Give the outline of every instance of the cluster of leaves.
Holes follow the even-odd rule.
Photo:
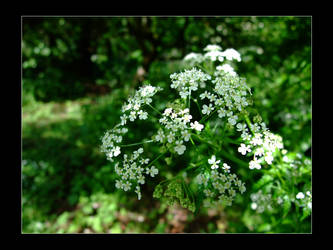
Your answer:
[[[194,213],[195,209],[195,202],[193,196],[193,195],[185,183],[183,179],[173,179],[175,180],[160,182],[155,188],[153,195],[154,198],[160,199],[163,197],[165,203],[170,206],[174,205],[176,203],[180,204],[182,207],[187,208]]]

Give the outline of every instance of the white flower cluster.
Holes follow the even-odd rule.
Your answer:
[[[226,49],[223,53],[223,55],[226,59],[230,61],[235,60],[237,60],[239,63],[241,60],[240,53],[234,49],[230,48],[231,49]]]
[[[146,85],[141,87],[135,92],[134,96],[129,98],[127,102],[123,105],[122,109],[123,115],[120,117],[121,121],[121,125],[125,125],[129,119],[132,122],[138,118],[141,120],[144,120],[148,118],[148,113],[141,108],[146,104],[150,104],[152,102],[152,98],[151,97],[155,95],[157,92],[162,90],[162,88],[149,85]]]
[[[205,60],[215,61],[219,60],[218,61],[222,62],[225,60],[230,60],[228,61],[236,60],[239,62],[241,61],[241,57],[239,52],[232,48],[227,49],[224,51],[222,51],[222,47],[218,45],[208,45],[204,48],[205,54],[198,53],[194,53],[192,52],[188,54],[184,57],[184,61],[188,63],[188,64],[192,66],[196,64],[199,64]]]
[[[237,75],[233,75],[226,73],[223,71],[217,71],[213,74],[216,78],[211,82],[215,83],[214,91],[223,99],[223,104],[230,110],[234,110],[241,111],[249,105],[247,98],[249,92],[250,94],[250,89],[247,85],[244,78],[238,77]]]
[[[210,52],[215,51],[221,51],[222,49],[222,47],[218,45],[214,44],[209,44],[211,45],[207,45],[204,49],[204,51]]]
[[[306,195],[302,192],[297,193],[296,197],[296,201],[294,198],[291,198],[287,195],[282,196],[284,197],[278,196],[278,197],[274,199],[271,194],[264,194],[262,190],[259,190],[259,191],[250,195],[251,201],[252,201],[251,206],[250,204],[252,210],[256,210],[257,213],[262,213],[266,210],[271,210],[276,206],[283,206],[285,202],[289,200],[290,203],[290,201],[294,202],[299,206],[304,208],[302,209],[307,209],[311,210],[312,208],[312,196],[309,190],[306,193]]]
[[[190,70],[186,70],[183,72],[171,74],[170,76],[172,83],[170,86],[172,88],[177,89],[181,97],[181,98],[186,99],[191,93],[191,91],[197,91],[198,87],[203,88],[206,86],[205,82],[211,79],[211,76],[203,72],[199,69],[194,68]]]
[[[190,54],[189,52],[189,54],[185,56],[183,60],[189,64],[189,65],[194,66],[195,64],[199,64],[204,60],[204,56],[202,54],[198,53],[191,52]]]
[[[214,75],[217,77],[212,81],[215,85],[214,89],[214,93],[207,91],[199,95],[201,100],[207,99],[210,103],[208,105],[204,104],[202,107],[202,113],[208,115],[214,110],[217,109],[218,117],[221,118],[225,117],[230,125],[235,126],[239,118],[237,114],[250,104],[247,99],[247,94],[249,90],[244,80],[237,76],[233,76],[229,74],[220,74],[218,73]]]
[[[120,167],[118,161],[115,165],[115,172],[122,178],[116,181],[116,188],[121,189],[127,191],[131,190],[132,184],[136,184],[135,192],[137,193],[139,201],[141,198],[141,192],[140,185],[143,185],[145,182],[145,175],[149,175],[153,177],[158,174],[158,170],[155,166],[147,167],[143,166],[149,163],[149,158],[144,158],[140,156],[143,152],[143,148],[139,148],[138,150],[133,152],[133,153],[129,158],[127,154],[123,155],[122,167]]]
[[[208,206],[212,205],[212,203],[221,203],[227,206],[231,206],[233,200],[236,195],[236,188],[241,192],[239,193],[244,193],[246,190],[245,186],[243,182],[237,178],[236,174],[230,174],[230,167],[227,163],[223,163],[222,172],[218,171],[220,160],[216,160],[216,156],[214,155],[207,161],[210,165],[211,170],[209,172],[201,173],[196,178],[198,184],[203,186],[206,199],[205,200],[205,205]]]
[[[101,151],[105,153],[107,157],[108,160],[113,161],[113,157],[117,157],[121,152],[120,148],[118,145],[121,143],[123,139],[123,135],[127,133],[128,129],[124,127],[123,128],[119,128],[115,128],[110,130],[106,132],[102,138],[102,140]]]
[[[266,210],[270,210],[269,211],[273,209],[272,197],[271,194],[263,194],[262,190],[260,190],[256,193],[252,193],[250,196],[252,202],[251,205],[251,209],[255,210],[258,213],[262,213]]]
[[[171,108],[166,108],[161,119],[159,121],[163,126],[163,130],[162,128],[158,130],[157,135],[155,135],[153,139],[157,142],[163,143],[167,142],[171,144],[176,152],[180,155],[182,155],[186,149],[186,147],[184,144],[184,140],[185,142],[189,141],[191,134],[190,134],[192,129],[199,131],[203,130],[203,125],[198,123],[197,121],[191,122],[192,117],[189,113],[189,109],[187,108],[183,110],[177,111]]]
[[[224,65],[220,65],[216,67],[216,70],[221,73],[230,74],[232,76],[236,76],[237,74],[233,68],[233,67],[228,64],[222,64]]]
[[[249,169],[261,169],[261,164],[267,164],[271,165],[274,159],[274,155],[277,150],[283,149],[283,144],[282,139],[279,135],[275,135],[267,130],[265,123],[261,123],[261,127],[256,123],[251,125],[251,129],[254,133],[254,135],[250,135],[247,131],[248,131],[245,124],[237,125],[239,131],[242,131],[242,138],[246,141],[247,145],[242,142],[238,150],[242,155],[246,155],[248,153],[253,152],[253,159],[249,163]]]
[[[204,51],[208,51],[204,54],[204,58],[213,61],[219,60],[220,62],[224,61],[224,55],[222,51],[221,53],[222,48],[220,46],[216,45],[207,45],[204,49]]]
[[[299,192],[296,196],[297,201],[300,206],[305,208],[308,209],[312,209],[312,196],[310,191],[308,191],[307,190],[306,195],[302,192]]]
[[[220,118],[226,117],[230,125],[234,126],[239,118],[237,114],[246,108],[249,104],[247,97],[248,93],[250,93],[250,89],[247,85],[244,78],[240,78],[232,67],[228,64],[224,64],[216,67],[214,74],[214,78],[212,82],[214,86],[213,92],[206,91],[200,94],[200,100],[208,99],[209,103],[204,104],[202,107],[202,114],[208,115],[216,109]],[[207,54],[202,55],[198,53],[189,53],[184,59],[184,61],[190,64],[201,63],[205,58],[214,61],[218,60],[222,62],[224,58],[229,61],[234,60],[241,61],[240,55],[235,49],[228,49],[222,52],[222,48],[218,45],[209,45],[204,48]],[[182,98],[186,98],[190,93],[189,87],[184,88],[184,83],[180,85],[177,73],[171,76],[177,80],[171,87],[176,88],[181,86],[180,90]],[[195,68],[187,71],[186,78],[182,76],[183,82],[190,82],[192,77],[191,73],[195,75],[197,70]],[[198,89],[198,84],[196,80],[192,80],[191,86],[196,90]],[[204,81],[201,87],[205,87]],[[210,75],[206,76],[210,80]]]

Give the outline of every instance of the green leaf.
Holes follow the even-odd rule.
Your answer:
[[[291,207],[292,204],[290,200],[288,199],[289,200],[285,200],[283,206],[283,217],[285,217],[288,213],[290,211]]]

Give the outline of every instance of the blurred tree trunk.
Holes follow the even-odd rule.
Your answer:
[[[129,33],[135,37],[142,52],[143,56],[143,65],[142,65],[145,72],[148,72],[151,64],[157,57],[158,55],[157,48],[160,44],[161,43],[159,39],[155,38],[154,35],[151,30],[151,20],[150,18],[142,17],[137,17],[133,18],[128,18],[128,25]]]

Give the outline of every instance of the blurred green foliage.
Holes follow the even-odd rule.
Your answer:
[[[208,44],[219,44],[224,48],[234,48],[242,54],[242,62],[233,65],[238,73],[246,78],[252,92],[258,112],[273,132],[282,136],[288,151],[300,152],[304,159],[311,156],[311,17],[94,17],[88,18],[66,17],[24,17],[22,24],[22,66],[23,70],[22,93],[22,232],[27,233],[73,233],[77,232],[92,233],[153,232],[157,233],[178,232],[311,232],[311,218],[305,216],[301,222],[298,215],[285,217],[273,212],[259,216],[251,214],[249,197],[244,196],[227,212],[223,208],[209,209],[194,216],[180,208],[168,208],[153,199],[153,185],[146,183],[141,202],[133,195],[115,190],[113,168],[99,150],[100,138],[106,130],[114,126],[118,121],[122,104],[133,90],[144,81],[166,88],[170,84],[169,75],[182,69],[181,59],[189,52],[200,52]],[[149,127],[135,131],[132,136],[139,138],[149,133]],[[258,182],[255,175],[245,176],[248,185]],[[165,103],[176,94],[170,91],[164,94]],[[286,213],[296,212],[294,207],[285,207]],[[307,165],[305,173],[311,177],[311,166]]]

